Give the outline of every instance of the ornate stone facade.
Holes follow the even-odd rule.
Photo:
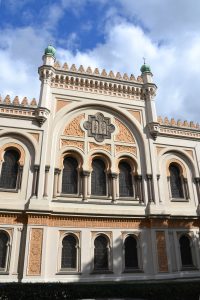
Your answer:
[[[6,267],[1,273],[1,282],[17,281],[46,282],[92,281],[151,280],[192,278],[200,276],[199,234],[200,226],[200,132],[198,124],[157,118],[155,104],[156,86],[153,82],[150,70],[143,65],[141,76],[136,77],[132,75],[109,72],[102,70],[73,66],[69,68],[66,63],[61,67],[52,54],[44,52],[43,64],[39,69],[41,85],[41,94],[38,103],[34,98],[29,105],[26,97],[20,101],[16,96],[12,101],[8,95],[0,102],[0,231],[4,232],[9,240],[8,245]],[[95,266],[98,243],[105,246],[106,263],[99,277]],[[72,247],[72,256],[63,254],[69,242]],[[134,265],[127,260],[127,253],[132,253]],[[183,254],[185,250],[189,256],[186,261]]]

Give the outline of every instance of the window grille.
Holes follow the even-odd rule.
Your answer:
[[[77,169],[78,165],[77,160],[71,157],[66,157],[64,160],[64,165],[62,177],[62,193],[69,194],[77,194],[78,190],[77,188],[78,184],[78,174]]]
[[[62,252],[61,265],[61,269],[76,269],[77,265],[77,242],[75,237],[71,235],[65,236],[62,242]]]
[[[132,197],[133,195],[133,188],[132,181],[131,168],[129,164],[125,162],[121,162],[119,165],[119,196],[122,197]]]
[[[0,234],[0,269],[4,269],[4,271],[6,267],[7,255],[8,247],[8,243],[9,239],[7,234],[6,233],[1,231]]]
[[[4,157],[4,161],[2,165],[1,175],[0,182],[0,188],[11,189],[16,189],[17,187],[18,168],[18,164],[19,156],[18,152],[14,150],[7,150],[5,153]]]
[[[180,248],[181,258],[182,266],[185,267],[193,266],[192,256],[190,244],[190,240],[186,235],[182,235],[184,236],[181,236],[179,240]]]
[[[132,237],[133,236],[128,236],[125,241],[124,245],[125,255],[125,269],[137,269],[138,267],[138,261],[137,246],[137,242],[136,238]]]
[[[174,165],[170,165],[169,169],[170,175],[170,180],[171,192],[172,198],[182,198],[184,197],[183,193],[182,180],[181,182],[180,172],[179,168]]]
[[[106,178],[105,169],[105,165],[103,161],[99,159],[95,159],[92,163],[92,168],[93,170],[91,176],[91,191],[92,195],[95,195],[102,196],[106,195]]]
[[[99,236],[95,239],[94,244],[94,269],[97,270],[108,270],[108,242],[106,237],[102,236]]]

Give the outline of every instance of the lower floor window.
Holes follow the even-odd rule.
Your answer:
[[[0,271],[6,271],[7,267],[9,251],[9,237],[7,233],[8,232],[2,231],[0,231]]]
[[[109,259],[108,255],[109,245],[107,237],[101,235],[97,237],[94,242],[94,270],[108,270],[109,268],[108,259]]]
[[[192,254],[191,247],[191,243],[190,238],[186,235],[182,235],[179,240],[180,248],[181,258],[182,266],[185,267],[189,267],[193,266]]]
[[[62,250],[61,265],[61,269],[70,270],[76,269],[77,267],[77,240],[75,236],[71,235],[68,235],[64,237],[62,243]]]
[[[136,238],[132,236],[128,236],[125,240],[124,246],[125,256],[125,270],[132,269],[138,269],[138,261],[137,246],[137,242]]]

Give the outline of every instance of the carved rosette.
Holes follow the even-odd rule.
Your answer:
[[[101,113],[97,113],[96,115],[89,115],[88,117],[88,121],[85,121],[83,125],[85,129],[86,129],[89,137],[94,137],[94,139],[98,142],[102,142],[106,139],[111,139],[111,133],[113,133],[115,129],[115,127],[111,122],[110,118],[106,117]]]
[[[161,272],[168,272],[168,264],[166,248],[165,232],[163,231],[157,231],[156,234],[157,253],[158,265],[158,271]]]
[[[115,141],[125,142],[130,143],[135,143],[134,137],[133,136],[131,132],[122,122],[117,119],[115,119],[115,123],[117,126],[119,131],[117,135],[115,137]]]
[[[32,228],[30,234],[30,239],[29,258],[28,267],[27,271],[27,275],[31,276],[34,275],[34,276],[42,274],[41,273],[41,269],[42,251],[43,231],[43,229],[41,228]]]
[[[84,137],[85,135],[85,134],[80,125],[81,120],[84,118],[84,114],[80,115],[73,119],[66,127],[64,131],[64,135],[69,136]]]

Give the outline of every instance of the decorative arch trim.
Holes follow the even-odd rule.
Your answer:
[[[4,158],[3,158],[5,151],[9,149],[13,149],[17,151],[18,152],[20,156],[19,161],[20,166],[24,166],[25,162],[25,152],[24,148],[20,145],[16,143],[6,143],[8,144],[4,144],[0,149],[0,158],[2,162]]]

